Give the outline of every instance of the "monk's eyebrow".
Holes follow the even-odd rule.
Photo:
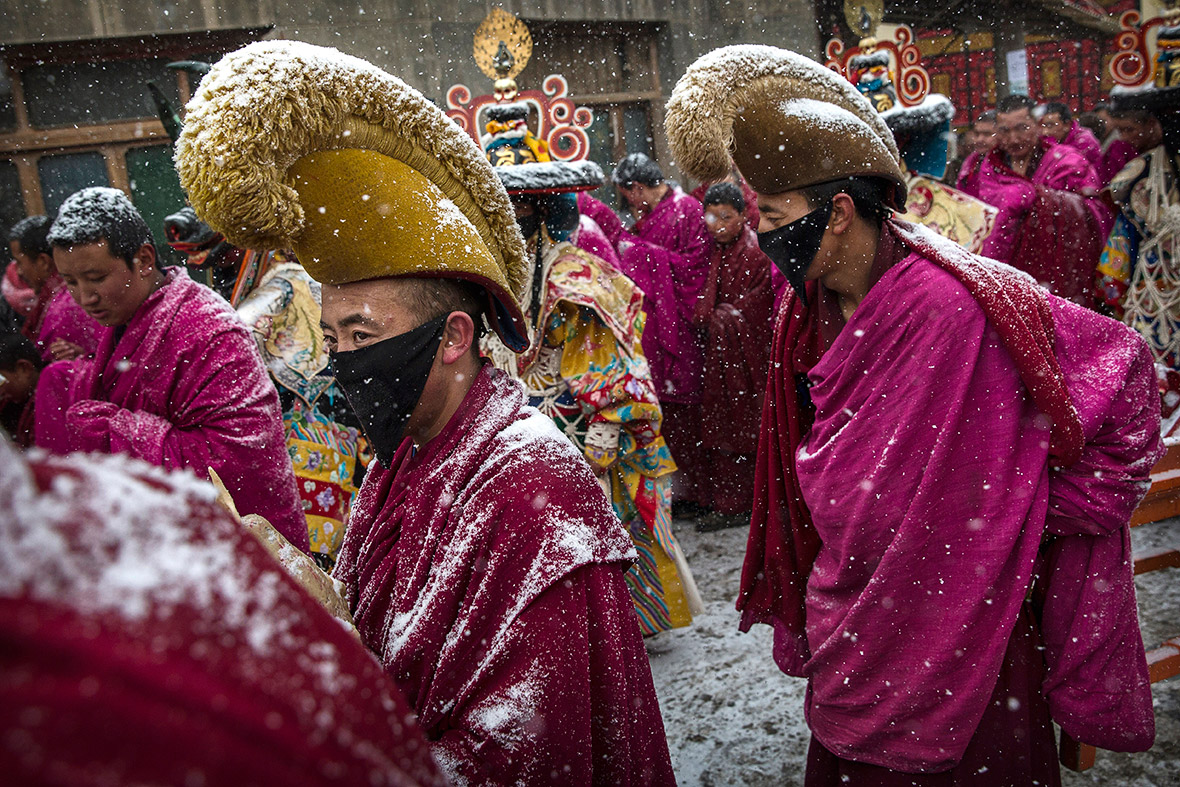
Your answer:
[[[361,312],[357,312],[344,317],[338,322],[339,328],[344,329],[355,326],[359,326],[373,328],[378,328],[382,325],[377,321]],[[327,325],[321,321],[321,327],[329,330],[333,327]]]

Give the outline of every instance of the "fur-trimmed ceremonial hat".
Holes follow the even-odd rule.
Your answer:
[[[518,351],[527,346],[527,332],[518,301],[528,274],[524,248],[508,196],[484,155],[474,141],[419,92],[367,62],[331,49],[290,41],[256,42],[224,57],[204,78],[188,107],[183,131],[176,147],[176,163],[182,184],[197,215],[237,246],[260,250],[290,248],[315,280],[334,285],[385,277],[443,277],[470,281],[482,287],[489,296],[488,320],[505,345]]]
[[[731,160],[758,193],[774,194],[855,176],[879,176],[895,184],[894,206],[904,205],[906,186],[894,137],[878,113],[845,78],[802,55],[771,46],[743,45],[720,48],[699,58],[679,80],[669,100],[665,124],[673,156],[681,170],[704,182],[720,180],[729,172]]]

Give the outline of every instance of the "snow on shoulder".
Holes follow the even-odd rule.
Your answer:
[[[5,468],[0,478],[0,535],[6,546],[0,555],[0,596],[29,598],[73,608],[87,615],[110,615],[145,624],[166,619],[180,605],[216,611],[224,627],[261,654],[267,654],[289,626],[280,601],[281,568],[261,572],[237,554],[241,547],[240,529],[217,508],[213,488],[187,472],[167,473],[153,466],[123,456],[46,458],[44,466],[52,476],[48,488],[40,492],[31,472],[10,444],[0,444],[0,462]]]

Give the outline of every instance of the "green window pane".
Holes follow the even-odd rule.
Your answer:
[[[15,130],[17,125],[15,107],[11,79],[6,62],[0,60],[0,132],[10,132]]]
[[[11,160],[0,160],[0,232],[6,240],[8,230],[26,215],[16,166]],[[0,262],[7,261],[9,257],[7,242],[0,253]]]
[[[650,123],[646,104],[625,106],[623,118],[625,146],[628,153],[642,153],[652,156],[652,138],[650,134]]]
[[[170,248],[165,242],[164,221],[167,216],[177,211],[187,203],[172,161],[172,148],[169,144],[129,149],[126,155],[126,163],[130,183],[132,200],[146,221],[157,243],[157,251],[165,265],[179,265],[185,262],[184,256]]]
[[[590,127],[585,129],[589,142],[587,158],[599,164],[606,178],[603,185],[591,192],[592,196],[613,206],[616,198],[616,190],[610,182],[610,177],[614,164],[613,157],[614,143],[611,119],[612,107],[603,106],[593,109],[594,118]]]
[[[89,186],[109,186],[104,156],[97,152],[82,153],[51,155],[42,156],[38,161],[38,170],[46,212],[49,216],[55,215],[63,202],[73,193]]]
[[[166,68],[167,58],[154,59],[41,65],[28,68],[21,73],[31,126],[38,128],[99,124],[119,120],[157,117],[146,83],[153,80],[175,106],[179,104],[176,74]]]

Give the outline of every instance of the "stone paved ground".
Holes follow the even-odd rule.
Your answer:
[[[808,734],[802,716],[804,682],[781,674],[770,659],[770,630],[762,625],[745,635],[737,631],[737,615],[733,607],[745,543],[745,528],[698,535],[689,521],[676,521],[676,531],[701,590],[707,609],[691,628],[667,632],[647,642],[676,774],[682,787],[719,787],[723,785],[780,786],[801,785]],[[1158,740],[1150,752],[1124,755],[1100,751],[1095,768],[1080,774],[1063,770],[1063,786],[1116,785],[1134,787],[1180,787],[1180,677],[1154,686]],[[1180,570],[1170,569],[1137,578],[1143,634],[1148,646],[1180,633]],[[1137,528],[1132,532],[1136,551],[1180,544],[1180,518]]]

